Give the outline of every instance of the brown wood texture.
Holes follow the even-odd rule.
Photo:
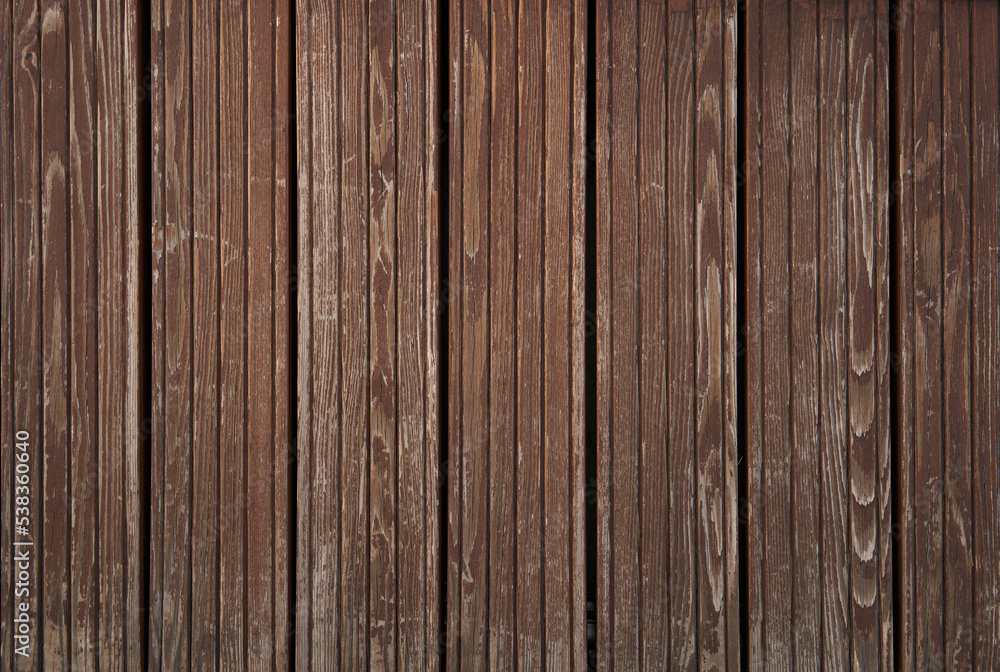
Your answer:
[[[584,536],[583,365],[585,114],[586,8],[580,3],[470,2],[456,6],[450,17],[453,86],[450,99],[451,244],[449,297],[451,393],[449,397],[447,659],[448,669],[587,669]]]
[[[599,669],[740,669],[739,627],[736,372],[736,57],[736,4],[712,2],[639,3],[598,3],[596,16],[597,192],[597,374],[598,498],[597,657]]]
[[[213,4],[155,3],[151,10],[151,61],[155,63],[151,107],[151,196],[152,200],[150,369],[152,432],[149,505],[149,647],[146,669],[288,669],[291,631],[289,492],[290,435],[288,358],[289,350],[289,119],[288,4],[283,2]]]
[[[439,222],[436,183],[437,158],[436,3],[337,3],[300,1],[296,7],[298,200],[298,502],[296,578],[296,669],[439,669],[438,498],[439,494],[438,413]]]
[[[0,155],[4,168],[0,186],[3,304],[3,576],[0,666],[5,670],[110,670],[140,667],[144,649],[141,539],[143,470],[140,427],[140,278],[139,183],[138,90],[126,85],[138,72],[136,4],[78,4],[34,2],[7,5],[2,12]],[[22,630],[22,603],[29,607]]]
[[[93,1],[15,0],[0,7],[0,510],[0,670],[895,670],[992,670],[1000,665],[1000,8],[978,0],[373,0]],[[27,607],[30,644],[22,650],[21,603]]]
[[[889,14],[886,2],[818,3],[760,2],[747,6],[747,181],[746,204],[747,388],[749,665],[753,669],[821,668],[894,669],[889,383],[888,364],[892,341],[889,326]]]

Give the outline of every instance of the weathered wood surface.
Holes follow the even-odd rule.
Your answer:
[[[998,458],[1000,427],[1000,94],[997,5],[973,0],[637,0],[633,2],[266,0],[221,3],[22,0],[0,8],[0,289],[2,293],[0,670],[327,670],[992,669],[1000,665],[1000,520]],[[16,655],[17,559],[26,540],[32,562],[26,586],[33,640],[27,656]],[[24,452],[30,479],[17,480]]]

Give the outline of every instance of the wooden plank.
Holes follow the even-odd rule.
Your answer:
[[[369,608],[370,668],[374,670],[392,670],[396,669],[397,569],[396,565],[397,453],[397,398],[398,388],[396,340],[397,223],[396,214],[397,173],[396,168],[396,85],[395,7],[392,0],[375,0],[369,4],[369,62],[369,211],[369,349],[369,408],[370,492],[369,533],[370,537]]]
[[[190,636],[192,620],[190,590],[192,576],[191,537],[191,473],[192,379],[193,359],[191,331],[193,271],[192,266],[192,158],[190,66],[190,9],[182,3],[170,3],[164,6],[164,63],[165,205],[164,256],[165,288],[165,395],[164,404],[165,422],[163,490],[164,504],[162,542],[163,546],[162,605],[162,667],[167,670],[185,670],[190,665]]]
[[[340,621],[343,628],[340,641],[340,663],[344,669],[366,669],[369,663],[369,461],[370,457],[369,394],[369,364],[371,323],[369,319],[369,200],[370,188],[368,124],[358,122],[369,114],[369,23],[362,6],[351,3],[346,6],[340,20],[341,110],[341,116],[334,121],[345,131],[341,139],[340,176],[342,181],[340,251],[341,294],[340,299],[341,379],[341,415],[342,429],[340,486],[345,494],[342,499],[341,544],[341,578],[343,587]],[[313,309],[328,315],[332,314],[332,306],[321,305]],[[315,669],[323,669],[318,662],[314,660]],[[317,278],[315,287],[324,287]]]
[[[193,202],[192,241],[193,285],[191,325],[194,350],[192,363],[194,411],[192,421],[192,459],[191,560],[193,568],[203,568],[191,573],[191,646],[190,664],[193,669],[213,671],[217,668],[217,646],[219,634],[219,560],[221,549],[228,541],[219,537],[220,511],[219,433],[220,429],[219,402],[221,391],[219,380],[219,298],[221,249],[219,243],[219,140],[218,11],[214,4],[192,5],[192,34],[191,79],[193,106],[191,123],[192,143]]]
[[[850,507],[851,573],[850,580],[852,600],[851,629],[852,665],[854,669],[876,669],[879,663],[878,536],[878,506],[876,374],[876,320],[874,219],[875,156],[874,135],[874,72],[875,48],[874,17],[869,4],[848,7],[847,106],[847,241],[848,361],[849,473],[852,502]]]
[[[975,482],[972,497],[974,567],[973,571],[972,666],[978,669],[991,669],[1000,665],[1000,617],[995,607],[1000,601],[1000,580],[996,566],[1000,530],[997,437],[1000,430],[1000,345],[1000,294],[998,290],[1000,260],[996,235],[1000,210],[997,163],[1000,153],[999,82],[996,69],[973,67],[971,86],[971,208],[972,253],[970,270],[972,330],[972,457]],[[997,5],[970,2],[972,27],[970,64],[998,62],[997,40],[1000,18]]]
[[[219,23],[219,247],[219,440],[219,564],[219,666],[222,670],[247,666],[247,546],[247,410],[246,403],[248,346],[245,327],[247,300],[247,182],[248,168],[244,142],[247,131],[247,21],[242,3],[227,3],[220,6]]]
[[[794,506],[791,531],[793,556],[792,635],[795,669],[820,669],[822,662],[820,535],[821,531],[819,420],[819,351],[818,280],[821,261],[818,248],[820,229],[830,225],[819,219],[818,183],[819,98],[818,6],[793,3],[790,9],[790,117],[793,131],[790,138],[790,214],[791,350],[791,489]]]
[[[441,558],[440,550],[448,538],[441,539],[441,518],[447,515],[441,502],[447,468],[440,459],[443,429],[448,421],[448,406],[438,382],[443,379],[441,357],[448,358],[447,346],[442,347],[441,322],[447,309],[444,302],[452,297],[452,293],[440,283],[442,275],[441,266],[449,263],[448,257],[441,259],[441,234],[439,189],[447,190],[451,186],[437,181],[448,158],[439,148],[443,133],[448,133],[443,126],[446,111],[439,109],[439,88],[448,84],[438,81],[438,58],[445,42],[438,37],[440,28],[439,3],[426,0],[424,7],[423,55],[425,60],[424,79],[426,102],[424,121],[425,176],[424,193],[426,218],[425,253],[425,303],[424,312],[426,342],[424,351],[426,468],[425,487],[425,510],[427,529],[425,537],[426,616],[424,621],[426,654],[424,667],[429,672],[441,670],[446,638],[441,620],[445,587],[440,583],[446,570],[447,554]]]
[[[914,156],[913,212],[914,356],[914,428],[915,480],[913,487],[915,502],[915,544],[913,560],[915,564],[915,665],[919,670],[944,660],[943,579],[943,463],[941,319],[942,284],[941,215],[942,200],[941,165],[941,118],[940,17],[938,3],[919,1],[913,7]]]
[[[291,482],[290,469],[295,460],[291,411],[293,390],[290,372],[292,351],[290,340],[294,334],[295,323],[290,315],[289,303],[291,287],[290,252],[295,241],[290,240],[294,186],[288,183],[292,172],[290,149],[295,141],[289,132],[293,114],[290,81],[293,75],[290,16],[292,0],[275,0],[272,7],[274,31],[273,77],[274,191],[273,282],[274,412],[274,524],[273,578],[274,602],[273,620],[275,653],[274,671],[291,670],[295,662],[291,659],[295,616],[292,612],[295,587],[291,585],[292,567],[296,551],[291,545],[293,524],[290,518],[296,492]]]
[[[121,76],[121,5],[99,1],[97,11],[97,116],[101,121],[98,134],[98,257],[101,261],[98,271],[99,371],[120,371],[125,362],[124,268],[122,206],[124,179],[122,166],[124,99]],[[107,671],[124,669],[129,643],[125,641],[126,573],[126,550],[123,546],[126,526],[121,494],[124,488],[125,454],[123,416],[125,396],[121,377],[109,375],[99,387],[98,434],[100,462],[99,469],[99,534],[101,610],[98,657],[100,668]]]
[[[39,78],[40,83],[41,233],[42,303],[35,308],[41,321],[41,339],[43,414],[40,437],[43,460],[36,472],[44,486],[44,492],[35,491],[34,497],[42,496],[43,525],[36,540],[36,557],[40,558],[40,605],[35,632],[46,670],[70,669],[68,592],[69,582],[69,510],[71,505],[68,488],[70,428],[69,421],[70,298],[69,293],[70,250],[69,245],[69,188],[68,179],[69,141],[68,30],[63,5],[46,0],[40,7]],[[14,497],[31,491],[14,485]]]
[[[543,430],[540,411],[544,402],[543,356],[544,338],[543,333],[544,229],[545,85],[545,11],[543,2],[534,0],[519,4],[517,32],[518,107],[517,124],[517,306],[517,393],[516,406],[518,410],[516,471],[517,567],[517,665],[523,670],[543,667],[545,653],[544,630],[545,626],[544,585],[545,563],[544,549]],[[474,195],[466,189],[465,200],[474,200]],[[472,87],[471,78],[465,84]]]
[[[246,514],[247,518],[246,603],[246,658],[250,669],[270,669],[274,663],[274,558],[275,451],[274,432],[276,391],[274,384],[274,237],[277,224],[274,218],[274,155],[273,4],[270,0],[253,0],[247,4],[247,114],[248,138],[244,141],[247,153],[246,202],[247,251],[245,324],[248,356],[246,363]]]
[[[765,657],[766,669],[788,669],[792,666],[791,609],[792,562],[789,539],[791,530],[790,417],[791,369],[789,361],[791,306],[788,257],[790,207],[787,189],[791,179],[789,148],[790,128],[788,84],[790,73],[788,6],[765,2],[762,11],[762,34],[767,36],[761,67],[763,156],[762,197],[762,325],[763,357],[762,442],[764,475],[762,513],[764,519],[762,569],[764,573],[762,598]]]
[[[574,614],[572,593],[574,575],[570,505],[574,483],[571,460],[572,386],[571,333],[573,318],[571,312],[571,270],[573,222],[572,163],[574,86],[573,53],[573,5],[568,1],[547,4],[544,19],[545,30],[544,157],[544,222],[542,303],[543,307],[543,405],[541,418],[543,429],[543,460],[542,477],[544,636],[545,670],[570,670],[574,663],[573,626],[578,614]]]
[[[643,409],[640,419],[642,479],[640,512],[641,520],[641,574],[642,664],[645,669],[666,669],[669,659],[670,620],[662,616],[669,611],[669,485],[667,470],[669,456],[667,410],[667,350],[665,346],[668,337],[667,290],[667,235],[666,218],[667,196],[666,152],[667,80],[667,6],[644,1],[640,6],[638,63],[639,71],[638,148],[640,204],[639,214],[641,307],[639,354]]]
[[[822,512],[820,524],[822,532],[821,570],[822,576],[822,651],[827,661],[836,669],[847,669],[850,664],[850,566],[845,560],[851,551],[848,535],[849,515],[848,465],[846,460],[848,440],[846,335],[846,194],[844,177],[846,173],[846,7],[832,6],[824,9],[819,18],[819,98],[823,103],[819,110],[818,205],[819,235],[817,257],[819,263],[818,294],[820,428],[819,447]]]
[[[396,353],[398,372],[398,517],[397,521],[398,583],[398,668],[415,671],[429,667],[429,656],[437,647],[437,642],[426,637],[431,605],[436,609],[436,594],[429,589],[429,543],[433,532],[427,508],[435,486],[428,480],[429,450],[437,427],[428,424],[431,401],[428,396],[428,352],[432,336],[423,318],[435,319],[437,306],[427,301],[427,288],[437,280],[425,245],[430,233],[439,223],[430,217],[425,203],[427,180],[437,167],[428,158],[428,145],[434,145],[433,127],[428,124],[427,78],[424,40],[434,42],[424,23],[426,3],[412,3],[398,7],[396,56],[397,168],[398,202],[396,229],[398,238],[397,267],[398,315]]]
[[[312,295],[313,243],[312,154],[312,38],[314,14],[310,0],[296,0],[295,49],[295,105],[296,133],[297,207],[296,216],[298,225],[297,266],[293,271],[297,297],[295,310],[298,352],[296,389],[297,405],[295,437],[296,478],[295,619],[295,669],[311,670],[313,631],[312,508],[313,490],[312,486],[313,460],[312,411],[313,398],[312,351],[313,328]],[[330,584],[330,590],[319,594],[320,599],[330,594],[335,598],[338,585],[335,578]],[[337,632],[337,622],[331,618],[326,632]],[[331,610],[335,619],[339,612],[335,606]],[[339,576],[339,562],[333,574]]]
[[[723,215],[724,155],[724,53],[721,3],[699,1],[695,8],[695,114],[694,118],[695,152],[694,189],[695,199],[694,262],[695,266],[694,305],[696,368],[695,431],[696,453],[698,577],[698,620],[699,668],[724,670],[727,664],[726,583],[726,516],[724,499],[726,494],[725,450],[726,446],[723,331],[724,310],[723,275],[725,271]]]
[[[763,94],[761,86],[762,27],[761,23],[762,3],[750,3],[745,10],[747,47],[745,65],[746,98],[744,113],[747,120],[746,139],[746,190],[744,215],[746,222],[744,258],[745,267],[746,343],[745,365],[746,377],[746,457],[747,501],[746,505],[747,565],[747,664],[749,669],[762,670],[764,665],[763,594],[763,523],[762,519],[763,459],[763,433],[761,409],[763,396],[762,309],[762,252],[761,248],[763,220],[762,199],[762,116]]]
[[[595,196],[596,224],[596,330],[597,352],[596,363],[597,429],[596,443],[597,491],[596,495],[597,543],[596,602],[595,606],[596,664],[599,669],[611,669],[613,658],[612,648],[613,622],[611,574],[612,570],[611,523],[612,515],[611,482],[612,478],[611,431],[612,396],[611,391],[611,358],[600,354],[610,352],[611,346],[611,195],[610,191],[611,149],[611,71],[610,60],[611,32],[610,1],[598,0],[595,9],[595,114],[595,181],[597,188]]]
[[[899,572],[896,579],[899,589],[895,606],[900,627],[895,633],[899,655],[895,662],[901,671],[912,672],[916,664],[915,626],[916,622],[915,537],[916,528],[914,495],[916,430],[915,423],[915,329],[914,262],[915,226],[914,174],[913,170],[915,129],[914,123],[915,91],[912,85],[914,72],[914,0],[901,0],[897,8],[898,25],[895,38],[897,58],[893,79],[904,84],[898,86],[894,113],[896,118],[897,173],[892,176],[899,186],[897,207],[899,215],[895,245],[896,268],[892,279],[900,289],[895,302],[896,330],[894,336],[897,355],[893,369],[896,396],[893,412],[899,431],[895,438],[898,488],[894,494],[897,510]]]
[[[678,669],[691,669],[697,661],[698,579],[697,477],[696,470],[696,355],[695,350],[696,326],[694,311],[695,228],[696,224],[694,172],[697,160],[694,133],[696,116],[695,89],[697,40],[694,2],[670,3],[667,21],[667,114],[669,120],[667,134],[667,313],[672,318],[666,346],[667,350],[668,475],[669,497],[669,612],[671,616],[670,655]],[[626,211],[616,210],[617,220],[630,221]],[[614,315],[619,315],[616,302]]]
[[[970,312],[971,214],[971,169],[970,159],[971,123],[970,3],[958,0],[945,0],[942,4],[942,136],[947,139],[943,146],[941,173],[943,188],[942,266],[943,282],[942,329],[943,423],[945,459],[944,562],[945,666],[952,669],[972,668],[973,562],[971,393],[970,362],[971,326]]]
[[[489,669],[494,670],[517,670],[517,603],[519,578],[517,570],[518,543],[516,509],[518,466],[516,459],[517,433],[520,416],[517,405],[517,253],[518,229],[509,223],[518,221],[517,160],[518,68],[518,13],[516,4],[510,0],[493,2],[493,21],[491,27],[491,58],[494,70],[490,100],[490,273],[489,306],[490,332],[489,443],[492,448],[489,463],[489,647]]]
[[[72,429],[70,449],[70,490],[72,497],[70,526],[69,589],[70,632],[69,659],[74,669],[89,672],[97,669],[99,587],[97,569],[97,489],[98,485],[97,400],[98,357],[97,326],[94,315],[97,305],[97,197],[95,177],[96,157],[94,7],[85,3],[70,6],[67,21],[69,36],[69,115],[70,253],[70,349],[70,424]]]
[[[890,386],[888,367],[891,338],[889,319],[890,288],[889,247],[890,242],[889,201],[891,188],[889,130],[889,30],[890,14],[887,0],[877,0],[876,45],[874,77],[875,115],[875,159],[876,165],[874,205],[875,209],[875,276],[877,311],[876,334],[876,389],[878,508],[878,545],[880,660],[881,667],[886,670],[894,669],[894,610],[895,606],[892,545],[894,535],[891,504],[892,500]]]
[[[746,561],[740,550],[739,526],[745,520],[739,492],[739,475],[742,445],[739,435],[739,414],[746,412],[739,407],[740,392],[745,383],[739,379],[737,356],[742,353],[738,330],[746,327],[737,324],[739,305],[737,282],[740,255],[737,206],[737,187],[746,177],[745,166],[737,167],[740,138],[737,128],[738,102],[737,48],[741,49],[739,34],[738,0],[726,0],[721,24],[724,54],[721,98],[724,102],[722,109],[722,124],[724,139],[722,153],[723,175],[723,317],[725,324],[723,332],[723,360],[725,431],[724,467],[725,479],[726,593],[726,628],[724,641],[727,651],[727,670],[743,669],[741,608],[742,580],[739,564]]]

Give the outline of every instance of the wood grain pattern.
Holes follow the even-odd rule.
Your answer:
[[[1000,325],[998,283],[999,263],[997,233],[1000,208],[997,163],[1000,152],[1000,131],[998,118],[1000,86],[996,71],[972,66],[970,155],[972,162],[970,188],[971,243],[972,253],[970,270],[972,335],[970,340],[972,375],[972,474],[975,482],[972,488],[973,550],[972,642],[972,667],[986,670],[1000,664],[1000,618],[995,607],[1000,601],[1000,588],[996,568],[1000,528],[997,438],[1000,430],[1000,390],[998,371],[1000,367]],[[972,32],[970,64],[998,62],[997,38],[1000,19],[997,6],[970,2]]]
[[[11,317],[14,307],[14,239],[16,227],[14,223],[13,170],[0,171],[0,299],[3,316],[0,326],[0,363],[5,373],[13,370],[13,345],[14,321]],[[0,628],[0,670],[11,672],[13,659],[13,611],[15,583],[13,572],[13,492],[9,495],[5,493],[0,504],[3,519],[0,523]],[[0,160],[6,165],[13,165],[13,49],[7,47],[7,40],[11,39],[13,4],[8,2],[0,11],[0,45],[0,85],[4,95],[0,105]],[[0,451],[0,479],[5,483],[12,483],[15,467],[13,450],[5,448],[13,445],[16,431],[13,426],[13,378],[8,372],[0,388],[0,437],[3,447]]]

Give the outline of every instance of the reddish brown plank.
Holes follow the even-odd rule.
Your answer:
[[[97,649],[99,597],[97,579],[97,489],[98,485],[97,402],[98,355],[97,324],[94,318],[97,302],[97,262],[95,152],[97,127],[95,118],[94,9],[89,3],[68,7],[70,82],[69,132],[70,236],[70,289],[71,321],[70,402],[71,410],[70,479],[71,507],[69,603],[71,636],[69,658],[74,669],[89,672],[97,669]]]
[[[915,566],[915,665],[920,670],[944,661],[943,578],[943,461],[941,321],[942,282],[941,218],[942,198],[941,167],[942,137],[940,23],[939,4],[920,0],[913,6],[913,166],[914,178],[911,197],[913,201],[914,369],[914,427],[915,481],[913,485],[915,504],[915,545],[913,559]]]
[[[641,660],[645,669],[666,669],[669,659],[670,620],[662,617],[669,610],[669,482],[667,476],[669,426],[667,420],[667,349],[665,345],[668,336],[667,289],[667,177],[666,168],[667,6],[644,1],[639,8],[639,107],[638,111],[640,208],[639,212],[641,309],[639,352],[643,411],[640,417],[642,480],[640,492],[642,597],[641,602],[643,630]]]
[[[820,532],[819,387],[818,279],[820,260],[818,253],[819,229],[830,224],[819,221],[818,182],[818,87],[819,67],[817,5],[791,4],[790,62],[791,66],[790,97],[791,141],[790,203],[791,343],[790,357],[792,364],[791,380],[792,496],[794,504],[791,533],[793,558],[792,631],[795,669],[818,670],[822,664]]]
[[[7,372],[13,372],[13,322],[12,313],[14,309],[14,253],[15,236],[13,189],[13,171],[5,170],[0,175],[0,287],[2,291],[2,310],[4,318],[1,324],[0,366]],[[13,652],[12,609],[14,602],[13,555],[13,492],[3,494],[0,510],[4,518],[0,523],[0,623],[0,669],[6,672],[12,670]],[[0,104],[0,160],[5,165],[13,165],[13,49],[3,48],[0,52],[0,83],[4,96]],[[13,426],[13,376],[9,373],[7,379],[0,389],[0,440],[3,446],[0,450],[0,477],[3,483],[13,483],[15,454],[13,448],[16,431]],[[0,11],[0,33],[5,39],[12,34],[13,3],[7,3]]]
[[[897,352],[892,363],[896,394],[893,400],[893,414],[899,429],[897,457],[898,487],[894,497],[899,514],[897,518],[897,552],[901,560],[897,580],[899,588],[896,605],[900,627],[893,635],[898,642],[899,657],[894,661],[901,671],[913,672],[916,662],[915,629],[916,617],[915,549],[916,515],[914,495],[916,428],[915,390],[913,384],[915,376],[914,245],[915,238],[914,215],[915,211],[913,162],[915,153],[914,100],[913,76],[914,72],[913,49],[914,29],[913,0],[900,0],[897,11],[896,52],[899,56],[892,77],[899,83],[894,113],[897,119],[895,136],[898,172],[891,177],[898,183],[897,199],[898,221],[895,252],[897,263],[892,280],[899,289],[895,301],[896,332],[894,336]]]
[[[518,546],[516,508],[518,464],[516,460],[517,430],[520,414],[516,411],[517,393],[517,229],[509,223],[517,221],[518,207],[516,175],[518,90],[517,51],[518,44],[517,3],[506,0],[493,3],[493,21],[491,27],[492,60],[494,71],[490,101],[490,368],[490,405],[489,522],[489,667],[493,670],[517,670],[517,602],[519,578],[515,571]]]
[[[70,429],[69,404],[70,317],[69,272],[69,185],[68,180],[69,132],[68,37],[65,8],[59,3],[47,1],[41,4],[39,69],[41,117],[40,151],[41,161],[41,225],[42,303],[35,308],[41,321],[43,419],[40,436],[44,458],[36,474],[44,484],[44,494],[36,489],[35,496],[43,496],[43,518],[36,552],[41,561],[41,603],[36,629],[39,644],[44,643],[45,668],[51,670],[70,669],[68,592],[69,582],[69,512],[71,503],[68,490]],[[30,488],[15,485],[14,496],[30,492]]]
[[[699,668],[722,671],[727,666],[726,587],[725,450],[726,446],[723,331],[724,305],[723,281],[724,267],[723,193],[724,177],[724,56],[721,3],[700,2],[695,5],[695,105],[694,128],[696,148],[694,178],[695,209],[694,250],[695,276],[694,281],[696,376],[695,419],[697,506]]]
[[[192,5],[192,54],[191,71],[193,106],[191,125],[192,145],[193,202],[192,243],[193,291],[191,314],[194,349],[192,363],[194,411],[192,422],[192,457],[191,560],[193,568],[203,568],[191,573],[191,606],[193,618],[191,624],[191,669],[211,671],[217,669],[217,645],[219,633],[219,552],[226,540],[218,537],[220,520],[219,469],[219,301],[220,266],[219,219],[218,89],[218,11],[214,3]]]
[[[971,135],[970,18],[969,3],[963,0],[943,0],[942,5],[942,136],[948,140],[943,147],[941,177],[943,186],[942,253],[943,293],[942,316],[943,357],[942,361],[945,507],[944,513],[945,577],[945,667],[952,669],[970,669],[972,665],[973,568],[972,465],[970,349],[971,337],[970,303],[971,221],[971,180],[970,147]]]
[[[851,574],[850,579],[852,602],[851,626],[852,668],[857,669],[876,669],[879,663],[878,536],[878,506],[876,374],[876,322],[874,208],[875,193],[874,90],[875,34],[872,6],[860,4],[848,7],[847,101],[847,188],[846,193],[847,227],[847,335],[849,445]]]
[[[972,498],[974,568],[972,606],[972,668],[991,669],[1000,665],[1000,616],[995,608],[1000,601],[1000,583],[996,563],[1000,530],[997,437],[1000,430],[1000,320],[1000,294],[997,289],[1000,272],[997,237],[1000,208],[997,164],[1000,153],[999,81],[996,69],[979,67],[974,64],[998,62],[997,40],[1000,18],[997,6],[989,3],[970,3],[972,27],[970,61],[972,65],[970,150],[972,159],[971,183],[971,266],[970,270],[972,335],[972,473],[975,480]]]
[[[246,597],[246,656],[250,669],[270,669],[274,662],[274,543],[275,467],[274,416],[276,393],[274,385],[274,236],[277,223],[274,218],[274,153],[273,4],[270,0],[251,0],[246,11],[248,52],[246,57],[248,137],[244,142],[247,154],[246,195],[246,295],[245,320],[247,357],[246,366],[246,520],[247,524]]]
[[[247,418],[246,394],[249,354],[245,326],[247,299],[247,160],[244,141],[247,133],[247,41],[245,6],[239,3],[220,4],[219,23],[219,292],[219,519],[219,668],[224,669],[241,668],[247,665],[247,533]]]
[[[696,164],[695,129],[696,110],[695,91],[697,37],[695,23],[695,2],[670,2],[667,20],[667,113],[669,120],[667,134],[667,314],[671,317],[667,345],[668,481],[669,493],[669,573],[670,655],[674,665],[681,669],[688,669],[697,664],[698,578],[698,553],[696,449],[696,393],[697,375],[695,346],[694,287],[696,213],[694,172]],[[616,218],[623,222],[631,221],[625,212],[615,209]],[[614,299],[613,322],[619,322],[618,299]],[[629,155],[616,146],[622,161]],[[622,539],[622,551],[627,547],[627,539]],[[612,96],[618,99],[619,93],[612,89]],[[627,117],[627,109],[620,112]]]
[[[344,669],[367,669],[369,662],[369,472],[370,449],[369,402],[369,345],[372,328],[369,311],[369,206],[370,184],[368,123],[359,123],[369,115],[369,23],[362,6],[351,2],[343,7],[340,23],[341,110],[333,122],[342,128],[340,165],[342,185],[341,200],[340,262],[341,284],[340,309],[334,314],[332,304],[314,306],[314,311],[329,318],[338,315],[341,344],[341,418],[342,428],[340,486],[344,495],[341,508],[341,578],[343,589],[340,606],[341,614],[340,663]],[[329,246],[333,233],[330,223],[317,218]],[[323,669],[318,661],[314,661],[315,669]],[[317,277],[316,288],[323,287]]]
[[[369,332],[370,494],[369,531],[370,537],[369,606],[370,669],[375,670],[394,670],[396,666],[397,569],[396,564],[397,446],[397,399],[396,338],[397,206],[395,53],[396,8],[391,0],[377,0],[369,4],[369,194],[369,303],[370,325]]]

